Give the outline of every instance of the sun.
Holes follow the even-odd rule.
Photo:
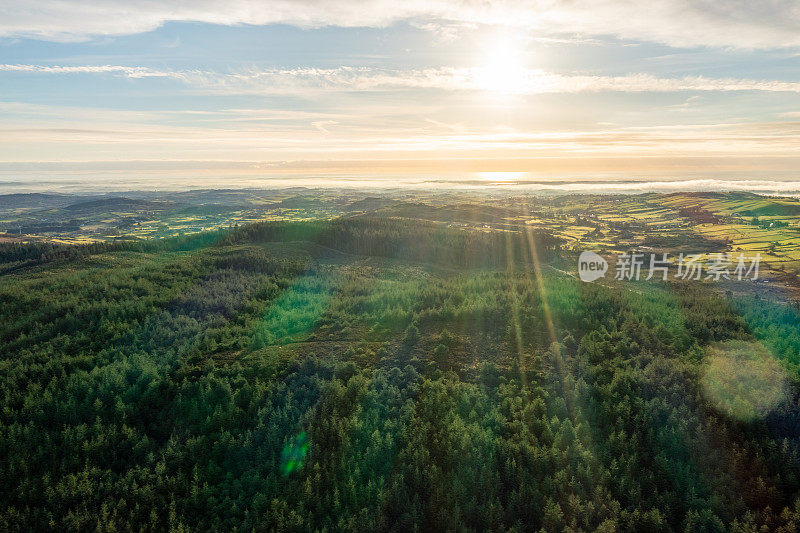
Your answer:
[[[474,84],[477,89],[503,95],[519,94],[525,91],[526,85],[526,75],[527,71],[521,47],[510,38],[500,38],[485,48],[482,65],[474,69]]]

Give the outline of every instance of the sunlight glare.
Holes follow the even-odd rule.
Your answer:
[[[482,66],[475,69],[474,80],[476,87],[482,90],[498,94],[515,94],[524,92],[525,88],[526,69],[522,51],[515,41],[509,38],[504,38],[498,40],[491,45],[487,46]]]
[[[513,183],[527,176],[528,172],[498,171],[491,172],[481,172],[477,173],[478,180],[497,183]]]

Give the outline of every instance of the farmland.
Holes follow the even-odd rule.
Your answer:
[[[702,253],[706,258],[713,253],[761,255],[765,269],[787,282],[800,271],[800,201],[793,198],[770,197],[746,193],[690,193],[623,195],[513,195],[509,193],[475,194],[452,192],[434,193],[334,190],[319,192],[300,189],[277,191],[200,191],[168,194],[145,193],[97,198],[30,195],[0,198],[0,228],[6,231],[0,236],[4,241],[48,242],[68,244],[144,240],[196,234],[261,221],[308,221],[367,215],[406,220],[423,220],[447,226],[488,231],[504,231],[522,226],[548,232],[564,241],[564,250],[594,249],[610,256],[633,250],[663,253]],[[498,199],[503,202],[503,208],[496,207]]]

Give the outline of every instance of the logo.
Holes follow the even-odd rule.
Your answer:
[[[603,277],[608,269],[608,263],[603,257],[596,253],[591,251],[585,251],[580,254],[578,262],[578,273],[581,280],[585,282],[591,282]]]
[[[723,280],[754,281],[759,280],[760,253],[748,258],[742,252],[734,258],[727,253],[716,253],[680,254],[672,260],[669,253],[649,254],[649,261],[646,254],[641,252],[619,253],[616,259],[614,279],[624,281],[643,280],[648,281],[652,279],[667,281],[670,277],[671,270],[675,270],[671,279],[713,281],[718,282]],[[591,282],[605,276],[609,267],[607,261],[597,253],[590,251],[584,251],[579,255],[578,266],[579,278],[585,282]]]

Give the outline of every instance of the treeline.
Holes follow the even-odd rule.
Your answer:
[[[532,249],[537,252],[537,260],[548,260],[559,250],[562,240],[542,231],[521,227],[514,231],[486,231],[452,228],[437,223],[408,219],[355,217],[328,221],[290,222],[265,222],[177,237],[143,240],[126,240],[75,245],[42,242],[26,243],[0,243],[0,273],[27,266],[62,260],[71,260],[105,252],[163,252],[189,250],[203,247],[258,242],[288,242],[301,241],[319,244],[345,253],[386,257],[464,267],[484,267],[505,265],[510,262],[533,263]]]
[[[417,262],[423,262],[461,267],[493,267],[516,263],[530,264],[535,260],[548,260],[561,248],[562,240],[544,231],[521,227],[514,231],[487,231],[450,227],[443,224],[410,219],[357,217],[324,221],[302,222],[269,222],[253,224],[234,229],[223,241],[226,243],[286,241],[306,241],[329,247],[346,253],[395,258]],[[537,253],[537,259],[533,258],[532,251]]]
[[[95,242],[84,244],[72,245],[41,241],[27,243],[13,242],[0,243],[0,274],[24,267],[58,261],[70,261],[97,254],[112,252],[159,252],[189,250],[211,245],[218,241],[226,230],[217,230],[191,235],[162,239],[140,240],[123,240],[107,242]]]

